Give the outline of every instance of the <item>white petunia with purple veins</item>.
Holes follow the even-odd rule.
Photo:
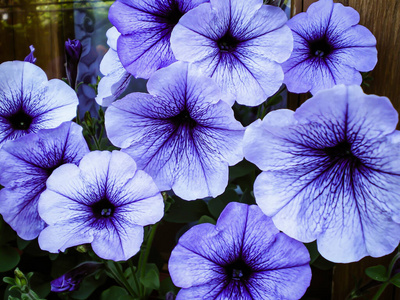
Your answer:
[[[301,243],[280,232],[274,225],[271,219],[263,214],[258,206],[233,202],[228,204],[220,216],[216,225],[207,223],[194,226],[185,233],[179,240],[177,245],[172,252],[168,265],[169,272],[175,285],[182,288],[175,299],[180,300],[200,300],[204,299],[233,300],[273,300],[277,299],[296,300],[302,297],[310,284],[311,276],[310,257],[306,247]]]
[[[118,40],[117,49],[120,60],[125,69],[136,78],[143,78],[148,79],[152,73],[159,69],[167,66],[176,61],[170,47],[170,38],[172,30],[182,16],[187,12],[202,3],[210,1],[208,0],[118,0],[110,7],[109,18],[111,22],[121,34]]]
[[[161,190],[172,190],[180,197],[187,200],[192,200],[209,196],[214,197],[223,193],[228,183],[228,167],[237,163],[243,159],[242,149],[243,127],[234,117],[232,108],[221,100],[219,88],[212,79],[202,75],[200,71],[184,62],[178,62],[158,71],[148,81],[147,88],[150,94],[138,93],[133,93],[114,103],[107,110],[105,116],[105,124],[107,135],[111,142],[133,157],[137,163],[139,168],[144,170],[151,175]]]
[[[93,151],[84,156],[78,166],[71,164],[66,164],[56,169],[46,182],[47,188],[39,198],[39,214],[48,225],[39,235],[39,244],[41,249],[56,253],[70,247],[87,243],[91,243],[93,250],[99,257],[116,261],[127,260],[138,252],[143,240],[143,226],[154,224],[162,218],[164,211],[163,199],[159,190],[149,175],[143,171],[137,170],[135,161],[128,155],[119,151],[107,152]]]
[[[288,59],[293,48],[293,38],[290,30],[285,24],[287,20],[286,14],[278,7],[263,4],[263,0],[211,0],[210,3],[202,4],[185,14],[174,28],[171,37],[171,47],[175,56],[178,60],[191,62],[203,70],[206,75],[212,77],[222,89],[224,101],[231,105],[236,101],[240,104],[255,106],[265,101],[281,87],[284,75],[280,64]]]
[[[400,242],[400,132],[395,130],[399,115],[387,98],[373,95],[365,95],[360,87],[340,85],[328,90],[321,91],[294,112],[286,109],[269,113],[263,121],[259,120],[250,125],[246,130],[244,141],[245,158],[254,163],[263,171],[255,180],[254,191],[256,201],[265,214],[271,217],[277,227],[288,235],[302,242],[309,242],[317,240],[318,250],[328,260],[342,263],[355,262],[366,256],[378,257],[391,253]]]
[[[69,121],[75,116],[78,103],[78,99],[75,91],[62,81],[57,79],[48,80],[44,71],[34,64],[29,62],[15,61],[5,62],[0,65],[0,99],[0,147],[8,140],[12,140],[32,132],[36,132],[40,129],[53,128],[59,126],[62,122]]]
[[[100,81],[98,85],[98,93],[95,99],[98,104],[104,107],[108,106],[119,96],[124,92],[128,85],[130,81],[132,76],[127,72],[121,63],[117,51],[117,40],[120,34],[115,27],[111,27],[106,33],[107,37],[107,42],[110,47],[108,51],[104,56],[100,64],[100,71],[104,76]]]
[[[358,24],[360,17],[357,11],[350,7],[345,7],[339,3],[335,3],[331,0],[321,0],[312,4],[306,12],[298,14],[289,20],[287,24],[293,32],[294,40],[294,48],[291,57],[282,65],[285,75],[284,81],[289,91],[297,93],[304,93],[309,91],[313,94],[320,90],[329,88],[339,84],[349,85],[354,84],[360,85],[362,81],[361,72],[371,71],[377,63],[376,39],[368,29]]]
[[[82,134],[82,128],[78,125],[72,122],[64,122],[59,127],[52,129],[42,129],[35,133],[31,133],[12,141],[7,141],[0,151],[0,184],[4,186],[0,191],[0,213],[4,219],[17,233],[22,238],[26,240],[31,240],[37,237],[45,225],[44,221],[40,218],[38,211],[38,200],[41,194],[46,188],[46,181],[55,169],[63,164],[70,163],[78,164],[80,160],[89,150],[85,140]]]

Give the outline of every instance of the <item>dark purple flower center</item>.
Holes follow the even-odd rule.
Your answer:
[[[312,41],[309,42],[310,51],[310,55],[314,57],[320,57],[322,58],[327,56],[332,52],[333,48],[330,44],[326,38],[327,37],[322,37],[322,38]]]
[[[22,110],[20,110],[9,117],[8,116],[8,120],[14,130],[28,130],[33,120],[33,118],[21,109]]]
[[[219,48],[221,52],[227,52],[231,53],[231,52],[235,51],[239,43],[239,39],[235,38],[229,31],[217,41],[218,48]]]
[[[333,159],[348,158],[353,158],[354,156],[351,151],[351,145],[350,143],[346,141],[343,141],[332,147],[327,147],[322,150],[329,156],[329,157]]]
[[[159,17],[160,19],[160,23],[165,23],[172,26],[173,27],[178,23],[180,19],[184,14],[181,10],[179,6],[179,3],[175,0],[169,0],[168,2],[168,6],[166,7],[162,7],[161,9],[161,13]]]
[[[244,259],[239,258],[239,259],[230,264],[226,265],[225,267],[225,271],[229,281],[233,280],[234,281],[239,281],[243,282],[248,280],[250,277],[252,273],[252,269],[242,260]]]
[[[115,210],[115,206],[106,198],[103,198],[99,201],[98,201],[91,206],[93,214],[94,214],[96,218],[100,219],[105,218],[109,218],[113,216]]]
[[[54,170],[66,162],[61,162],[51,167],[45,168],[45,170],[48,176],[50,176],[53,172]]]
[[[169,119],[172,124],[176,126],[174,127],[186,127],[190,129],[192,129],[196,127],[197,123],[191,116],[189,111],[186,109],[184,109],[178,114],[170,118]]]

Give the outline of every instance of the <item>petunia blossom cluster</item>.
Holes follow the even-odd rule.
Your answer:
[[[109,49],[99,66],[103,76],[97,87],[96,102],[102,106],[97,117],[86,113],[84,119],[77,117],[76,73],[82,46],[78,40],[66,41],[68,85],[59,79],[48,80],[43,70],[34,64],[33,45],[25,61],[4,62],[0,67],[0,127],[0,215],[23,240],[37,239],[41,250],[56,254],[74,247],[95,261],[83,263],[51,282],[54,293],[77,290],[86,276],[109,276],[123,288],[111,291],[135,299],[149,299],[153,289],[159,288],[158,265],[149,263],[151,246],[158,227],[167,222],[187,223],[176,237],[176,245],[168,258],[168,271],[174,285],[181,289],[167,291],[178,299],[301,299],[310,285],[312,257],[303,243],[316,243],[320,254],[328,261],[342,263],[356,262],[366,256],[379,257],[391,253],[400,243],[400,132],[396,130],[398,115],[388,98],[363,93],[361,72],[371,71],[377,63],[376,40],[372,33],[359,24],[359,15],[355,10],[329,0],[319,0],[306,11],[288,19],[280,7],[264,4],[264,0],[116,0],[110,8],[109,19],[113,25],[107,32]],[[270,112],[272,103],[284,95],[283,91],[314,94],[296,110],[281,109]],[[129,83],[139,78],[147,81],[146,92],[126,92]],[[182,212],[182,207],[195,210]]]

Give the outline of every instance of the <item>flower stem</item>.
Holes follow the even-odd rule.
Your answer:
[[[394,265],[396,262],[400,257],[400,252],[397,252],[397,253],[392,259],[389,265],[388,270],[388,277],[390,278],[392,274],[391,274],[393,270]]]
[[[378,291],[374,296],[372,299],[373,300],[378,300],[381,295],[384,291],[387,286],[388,286],[390,282],[388,281],[387,281],[383,283],[380,287]]]
[[[131,296],[136,297],[138,296],[127,281],[124,274],[123,273],[122,269],[120,269],[120,265],[117,263],[113,261],[110,261],[113,266],[114,266],[115,270],[117,270],[117,274],[110,268],[108,266],[108,269],[112,274],[119,284],[127,290]]]
[[[138,292],[141,293],[140,286],[139,282],[138,282],[136,274],[136,270],[135,270],[131,259],[127,261],[129,262],[128,263],[131,269],[132,275],[134,280],[135,286]]]
[[[143,278],[145,275],[146,266],[152,243],[159,223],[155,223],[151,228],[150,234],[149,234],[145,245],[140,254],[139,261],[138,271],[140,275],[140,278]],[[146,293],[146,289],[144,286],[143,294],[141,290],[141,295],[144,297]]]

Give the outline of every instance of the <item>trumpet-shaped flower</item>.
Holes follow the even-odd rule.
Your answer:
[[[0,99],[0,147],[8,140],[12,140],[32,132],[37,132],[39,129],[52,128],[59,126],[62,122],[71,120],[76,114],[76,108],[78,104],[78,99],[76,93],[67,84],[60,80],[56,79],[48,81],[45,72],[34,64],[29,62],[14,61],[10,62],[5,62],[0,65]]]
[[[368,29],[358,24],[360,18],[358,12],[352,8],[344,6],[331,0],[320,0],[310,6],[307,12],[298,14],[288,21],[287,25],[291,28],[294,38],[294,48],[291,57],[282,65],[285,73],[284,81],[289,91],[297,93],[311,92],[313,94],[320,90],[329,88],[338,84],[344,84],[349,85],[354,84],[361,85],[362,77],[360,73],[372,70],[377,62],[376,39]]]
[[[263,171],[256,179],[254,189],[256,201],[266,215],[271,216],[276,226],[288,235],[302,242],[310,242],[316,239],[319,251],[326,259],[336,262],[354,262],[366,256],[380,257],[393,251],[399,243],[400,219],[400,132],[395,130],[398,119],[398,114],[387,98],[364,94],[359,86],[348,86],[340,85],[331,89],[322,91],[307,101],[295,112],[288,110],[278,110],[267,115],[263,121],[257,120],[246,129],[244,151],[246,159],[254,163]]]
[[[212,77],[218,84],[222,90],[224,96],[223,100],[231,105],[236,101],[241,104],[253,106],[259,105],[276,92],[282,84],[284,75],[280,64],[289,58],[293,47],[293,38],[289,28],[285,24],[287,20],[286,14],[278,7],[263,4],[263,0],[211,0],[210,3],[201,4],[183,16],[173,30],[171,37],[171,45],[173,52],[178,60],[190,62],[201,68],[206,75]]]
[[[301,243],[280,232],[274,225],[271,219],[263,214],[259,207],[233,202],[228,204],[220,216],[215,226],[208,223],[194,226],[181,237],[171,254],[168,266],[171,277],[175,285],[182,288],[177,296],[176,300],[198,300],[207,299],[230,300],[265,300],[282,299],[293,300],[300,299],[310,284],[311,272],[309,264],[310,258],[306,247]]]
[[[69,247],[87,243],[91,243],[94,252],[103,259],[120,260],[127,260],[139,251],[143,238],[143,226],[156,223],[162,218],[164,210],[163,199],[159,190],[149,175],[143,171],[137,170],[135,161],[128,155],[118,151],[108,152],[93,151],[83,157],[78,166],[71,164],[66,164],[56,169],[46,182],[47,188],[39,198],[39,214],[48,225],[39,235],[39,244],[42,249],[54,253],[64,250]]]
[[[77,164],[84,155],[90,151],[82,134],[82,128],[77,124],[70,122],[66,122],[54,129],[44,129],[40,130],[36,133],[32,133],[15,140],[6,142],[0,152],[0,184],[5,187],[0,192],[0,213],[4,219],[17,233],[22,239],[29,240],[36,238],[45,226],[45,224],[39,215],[37,206],[40,194],[46,189],[46,181],[55,168],[63,164],[68,163],[73,163]]]
[[[180,61],[154,73],[148,82],[147,87],[150,94],[133,93],[120,100],[113,103],[107,110],[105,116],[105,123],[107,135],[111,142],[133,157],[140,168],[149,173],[162,191],[172,189],[181,198],[189,200],[222,194],[228,182],[228,166],[236,164],[243,158],[242,151],[242,141],[244,129],[240,123],[234,119],[232,108],[220,100],[220,94],[218,88],[211,78],[202,76],[201,72]]]
[[[157,70],[167,66],[176,61],[170,47],[170,38],[172,30],[182,16],[188,11],[202,3],[210,1],[208,0],[118,0],[110,7],[109,18],[112,23],[122,35],[118,39],[118,53],[121,63],[128,72],[134,76],[147,79],[153,73]]]

